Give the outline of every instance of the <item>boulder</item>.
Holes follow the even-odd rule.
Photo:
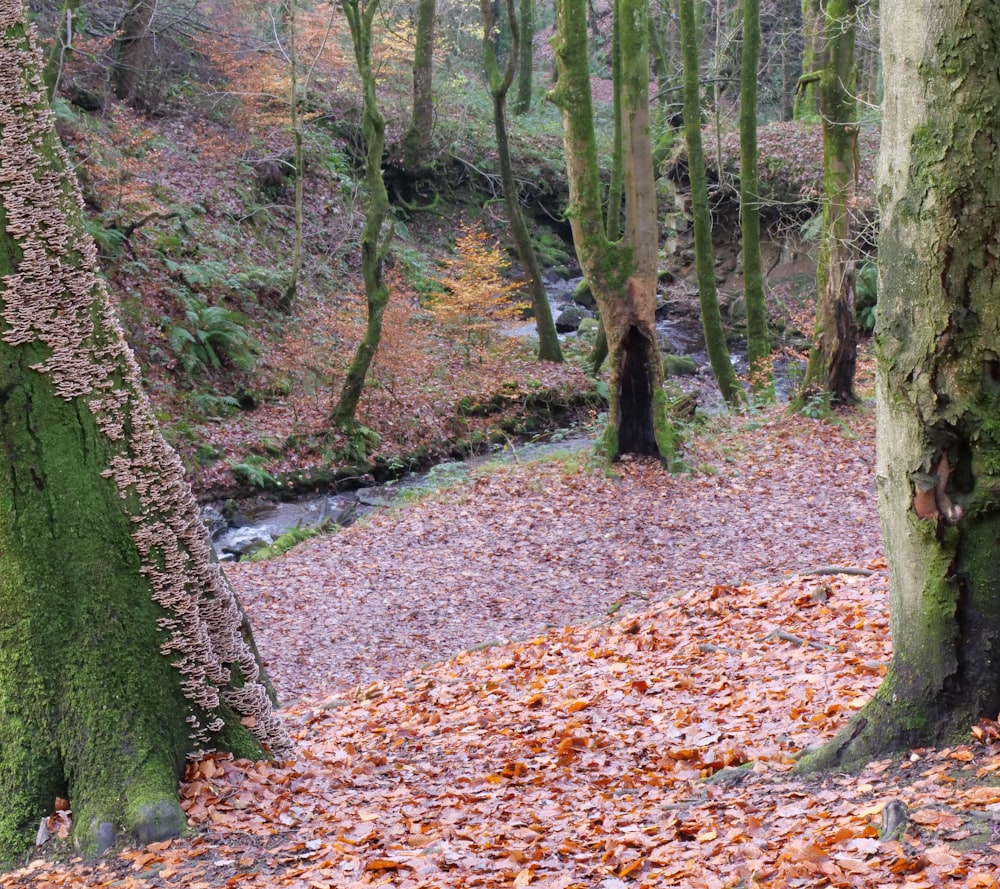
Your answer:
[[[589,309],[594,309],[596,306],[596,301],[586,278],[581,278],[576,285],[573,297],[574,302]]]
[[[697,362],[689,356],[683,355],[668,354],[663,357],[663,372],[665,377],[675,376],[692,375],[697,373],[698,369]]]
[[[561,311],[555,321],[556,330],[560,333],[566,333],[575,332],[579,327],[582,320],[591,315],[583,308],[576,305],[569,305]]]

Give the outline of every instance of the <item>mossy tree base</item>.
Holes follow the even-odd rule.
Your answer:
[[[186,823],[177,798],[177,782],[187,756],[211,746],[249,757],[290,751],[290,741],[272,711],[254,654],[242,639],[240,610],[211,551],[179,459],[164,443],[139,382],[140,374],[112,312],[106,286],[98,274],[95,247],[84,231],[80,193],[54,130],[41,79],[42,62],[20,0],[0,0],[0,448],[0,816],[0,861],[10,861],[33,842],[41,818],[52,812],[57,796],[70,800],[74,840],[84,853],[99,852],[126,834],[145,841],[177,835]]]
[[[603,450],[610,461],[626,453],[653,455],[672,465],[677,451],[676,437],[668,416],[662,385],[662,369],[655,332],[658,230],[649,128],[648,90],[649,80],[648,8],[645,0],[617,0],[615,18],[620,50],[620,106],[627,215],[625,236],[620,240],[608,238],[609,227],[603,215],[601,183],[598,172],[590,78],[585,0],[556,0],[558,27],[554,46],[559,78],[550,98],[562,111],[568,177],[570,186],[570,218],[579,262],[596,300],[606,338],[610,369],[609,392],[609,419]]]
[[[880,690],[840,735],[802,763],[804,769],[854,765],[911,747],[953,742],[981,717],[995,719],[1000,709],[1000,392],[1000,312],[1000,282],[995,259],[1000,201],[1000,184],[995,175],[995,146],[1000,143],[1000,90],[993,72],[1000,49],[1000,7],[992,0],[946,0],[932,8],[894,2],[883,9],[882,33],[887,85],[879,169],[881,215],[878,332],[876,475],[890,585],[890,617],[894,658]],[[852,3],[831,0],[827,10],[852,10]]]

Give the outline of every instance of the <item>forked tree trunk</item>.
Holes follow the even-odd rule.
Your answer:
[[[995,145],[1000,144],[1000,88],[995,75],[1000,49],[1000,20],[994,0],[945,0],[932,4],[885,0],[882,5],[882,47],[886,92],[878,176],[881,213],[877,394],[877,487],[889,573],[893,661],[879,691],[838,736],[804,764],[807,769],[858,764],[910,747],[949,742],[982,717],[995,719],[1000,708],[1000,500],[1000,358],[998,352],[1000,277],[997,261],[1000,182],[995,174]]]
[[[598,304],[608,341],[610,365],[610,404],[605,450],[611,460],[627,453],[655,455],[671,463],[675,457],[675,437],[667,416],[660,354],[654,326],[657,234],[648,112],[649,59],[647,9],[644,0],[620,0],[618,12],[621,24],[622,78],[622,127],[625,156],[627,221],[624,241],[613,243],[607,238],[598,172],[590,82],[585,0],[557,0],[557,37],[554,44],[559,78],[551,97],[562,111],[567,168],[570,187],[570,218],[578,257]]]
[[[74,838],[88,854],[108,847],[125,831],[143,842],[178,834],[186,824],[177,800],[177,782],[186,756],[209,745],[259,757],[264,744],[277,754],[290,750],[289,741],[273,712],[253,652],[241,636],[241,613],[210,548],[180,462],[161,437],[151,408],[140,387],[140,374],[113,314],[92,241],[85,233],[80,192],[56,135],[40,81],[42,62],[19,0],[0,0],[0,435],[4,454],[0,475],[0,862],[24,850],[58,795],[70,799]]]
[[[512,45],[504,75],[500,74],[495,53],[494,40],[495,21],[493,0],[481,0],[481,12],[484,30],[483,47],[485,65],[492,102],[501,178],[507,215],[518,256],[528,278],[528,285],[539,341],[538,359],[561,362],[563,358],[559,341],[541,271],[521,209],[519,193],[514,174],[507,127],[506,98],[512,83],[519,55],[519,30],[513,0],[506,0],[512,40]]]
[[[338,402],[331,412],[331,424],[342,429],[354,427],[356,413],[368,371],[381,340],[384,313],[391,293],[384,279],[384,258],[392,233],[391,229],[383,243],[382,230],[389,211],[389,200],[382,172],[382,161],[385,139],[385,122],[378,108],[376,94],[376,75],[372,65],[372,26],[380,0],[343,0],[343,8],[349,24],[364,97],[362,132],[366,142],[365,183],[368,197],[366,220],[361,239],[362,269],[367,305],[366,329],[348,369]]]

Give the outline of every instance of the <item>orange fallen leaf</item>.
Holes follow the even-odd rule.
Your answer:
[[[365,863],[364,869],[367,871],[390,870],[398,869],[402,867],[410,867],[406,862],[385,858],[376,858]]]

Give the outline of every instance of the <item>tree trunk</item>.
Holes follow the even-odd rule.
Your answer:
[[[510,21],[512,44],[504,76],[499,73],[493,38],[495,26],[492,0],[480,0],[484,33],[483,44],[484,60],[493,106],[494,121],[506,211],[512,234],[520,261],[528,277],[528,286],[539,339],[538,359],[561,362],[563,358],[546,290],[527,226],[521,212],[519,194],[514,175],[506,119],[506,98],[513,80],[518,59],[519,31],[513,0],[507,0],[507,10]]]
[[[113,79],[116,97],[120,100],[139,106],[144,105],[149,65],[153,52],[151,25],[156,6],[156,0],[130,0],[127,10],[121,22],[116,40]]]
[[[292,260],[289,278],[280,302],[280,309],[286,313],[291,313],[298,290],[298,282],[303,256],[303,238],[304,222],[303,213],[304,191],[304,162],[303,135],[299,110],[299,80],[298,73],[296,0],[288,0],[289,71],[290,75],[289,98],[290,124],[293,136],[295,189],[294,198],[294,228]]]
[[[0,436],[5,457],[0,466],[0,800],[0,860],[9,860],[33,839],[40,817],[52,811],[56,795],[70,799],[77,845],[88,854],[109,847],[123,830],[144,842],[178,834],[186,823],[177,801],[177,781],[186,756],[211,745],[246,756],[288,752],[291,744],[271,708],[256,659],[241,636],[241,613],[210,548],[180,462],[163,440],[139,382],[140,374],[113,314],[92,241],[85,234],[79,189],[57,138],[40,84],[42,62],[19,0],[0,0],[0,309],[4,332],[0,347]]]
[[[862,105],[873,106],[879,105],[881,100],[881,72],[878,35],[879,15],[879,0],[869,0],[859,11],[858,58],[856,64],[858,72],[858,84],[857,93]]]
[[[801,34],[800,12],[801,8],[797,0],[782,0],[782,30],[779,49],[781,69],[781,120],[790,121],[794,119],[797,74],[795,70],[801,59],[801,54],[792,35]]]
[[[53,100],[59,88],[63,71],[68,57],[73,47],[75,15],[79,7],[79,0],[64,0],[63,6],[58,19],[54,38],[46,56],[43,78],[45,84],[49,103]]]
[[[857,764],[909,747],[949,742],[981,717],[996,718],[1000,705],[1000,561],[997,557],[1000,521],[1000,361],[997,356],[999,290],[997,224],[1000,214],[1000,182],[995,174],[995,145],[1000,144],[999,87],[995,75],[1000,45],[1000,11],[993,0],[946,0],[936,3],[883,2],[882,45],[887,94],[878,175],[881,206],[877,445],[877,482],[889,576],[893,659],[883,685],[843,732],[805,763],[806,769]]]
[[[520,0],[520,40],[518,58],[518,70],[517,93],[512,112],[517,116],[527,113],[531,106],[533,90],[534,48],[535,16],[535,0]]]
[[[381,232],[389,211],[389,200],[382,173],[382,161],[385,138],[385,122],[377,106],[376,91],[376,77],[371,58],[373,20],[380,0],[343,0],[343,8],[350,27],[357,65],[362,84],[364,103],[362,130],[366,143],[365,183],[368,196],[366,219],[361,241],[362,268],[367,304],[367,320],[365,332],[348,369],[338,402],[331,412],[331,424],[347,430],[354,426],[357,407],[368,371],[380,343],[383,317],[389,298],[389,289],[384,279],[384,258],[392,233],[391,229],[383,244]]]
[[[744,396],[730,359],[718,302],[714,268],[711,224],[701,133],[701,114],[697,33],[693,0],[679,0],[681,35],[684,66],[684,124],[687,148],[695,242],[696,269],[702,320],[708,354],[715,378],[725,401],[732,405],[740,403]]]
[[[852,215],[856,188],[857,114],[854,90],[854,53],[857,0],[828,0],[824,60],[820,84],[820,92],[824,153],[823,231],[817,267],[817,312],[815,330],[816,340],[803,382],[803,393],[816,386],[829,393],[834,404],[852,404],[855,399],[853,388],[857,347],[857,326],[855,318],[855,251],[852,228]]]
[[[819,100],[815,77],[811,77],[816,71],[816,65],[821,55],[824,29],[824,16],[821,0],[801,0],[802,29],[803,37],[802,62],[802,75],[804,79],[797,90],[793,113],[795,121],[815,120],[819,113]]]
[[[760,51],[760,13],[759,0],[743,0],[743,47],[740,104],[740,203],[742,234],[744,289],[747,323],[748,355],[750,383],[755,399],[762,403],[774,400],[774,390],[760,245],[760,208],[757,148],[757,70]]]
[[[622,64],[619,10],[617,3],[613,10],[612,49],[613,140],[612,147],[611,170],[608,191],[606,219],[606,237],[611,242],[616,242],[622,237],[622,207],[624,196],[624,161],[622,115]],[[597,334],[593,348],[588,358],[591,371],[596,377],[608,356],[608,341],[603,319],[599,317]]]
[[[409,170],[418,170],[425,166],[430,153],[430,146],[433,123],[433,57],[434,47],[436,0],[418,0],[413,69],[413,103],[410,124],[403,143],[404,161]]]
[[[649,56],[645,0],[621,0],[620,11],[623,67],[622,122],[625,145],[627,232],[624,243],[613,243],[607,238],[602,206],[594,131],[586,22],[586,0],[556,0],[557,30],[554,46],[559,78],[551,97],[562,112],[567,169],[570,186],[570,218],[578,257],[598,304],[608,341],[610,362],[610,404],[605,449],[610,460],[626,453],[656,455],[669,462],[675,459],[675,437],[667,417],[660,355],[654,326],[657,234],[648,123]]]

